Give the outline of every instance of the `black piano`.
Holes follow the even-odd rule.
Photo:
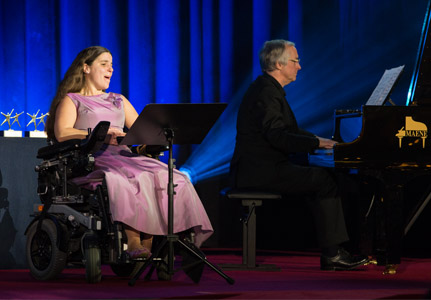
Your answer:
[[[373,251],[379,265],[386,265],[388,273],[395,273],[396,265],[400,263],[402,251],[402,239],[431,198],[431,194],[425,197],[421,202],[410,214],[406,222],[404,217],[405,209],[403,194],[403,190],[406,183],[417,178],[431,173],[431,47],[429,26],[430,22],[430,5],[428,5],[414,72],[412,77],[407,106],[396,106],[390,103],[390,93],[402,71],[403,67],[386,70],[390,72],[395,71],[395,75],[389,76],[389,80],[381,79],[382,86],[376,87],[377,97],[358,111],[340,110],[335,112],[334,118],[335,122],[333,138],[339,142],[331,151],[319,150],[309,157],[310,164],[341,169],[348,169],[373,178],[379,183],[379,188],[375,195],[373,208],[376,212],[374,229],[377,237],[374,241]],[[354,127],[355,122],[360,123],[357,138],[347,142],[342,138],[343,122],[348,127]]]

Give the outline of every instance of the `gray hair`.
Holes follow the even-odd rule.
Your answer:
[[[259,59],[261,67],[262,72],[267,72],[272,71],[276,69],[276,63],[278,62],[282,64],[287,64],[287,57],[283,55],[286,49],[286,45],[290,47],[296,45],[292,42],[286,40],[278,39],[276,40],[266,41],[263,46],[259,53]]]

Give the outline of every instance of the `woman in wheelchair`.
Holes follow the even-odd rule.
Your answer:
[[[128,242],[128,252],[131,258],[147,257],[150,253],[153,235],[166,235],[168,226],[167,206],[168,202],[167,188],[168,178],[168,168],[166,164],[155,159],[140,155],[133,154],[127,146],[118,145],[117,138],[125,135],[123,127],[129,128],[139,116],[131,104],[123,95],[107,91],[113,73],[112,56],[109,50],[99,46],[83,49],[71,64],[59,86],[51,105],[46,125],[47,136],[60,142],[71,139],[86,139],[89,128],[93,128],[101,121],[109,121],[111,125],[103,149],[95,154],[95,170],[83,177],[75,178],[74,182],[87,188],[94,189],[104,177],[107,184],[112,220],[124,223]],[[185,174],[174,169],[175,196],[174,203],[174,232],[182,232],[192,228],[195,234],[195,244],[199,247],[213,232],[211,224],[203,206],[193,186]]]

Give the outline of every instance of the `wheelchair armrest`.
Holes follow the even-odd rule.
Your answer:
[[[106,121],[100,121],[92,131],[88,138],[83,140],[82,139],[81,145],[80,147],[82,152],[91,154],[96,152],[101,149],[102,145],[103,145],[108,131],[110,126],[110,122]]]
[[[101,148],[103,144],[111,122],[104,121],[100,121],[97,125],[92,131],[88,138],[84,139],[85,140],[75,139],[67,140],[63,142],[56,143],[39,149],[37,154],[37,158],[44,159],[48,159],[53,157],[56,155],[68,152],[75,150],[80,150],[84,154],[97,152]]]
[[[80,149],[79,148],[81,141],[80,139],[71,139],[73,140],[69,140],[40,148],[37,154],[37,158],[42,159],[48,159],[58,154],[60,154],[74,150]]]

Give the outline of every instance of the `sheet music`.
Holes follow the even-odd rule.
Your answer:
[[[404,65],[399,67],[390,69],[385,71],[383,75],[375,89],[365,105],[372,106],[379,106],[384,105],[385,101],[388,99],[389,95],[397,80],[401,74],[405,66]]]

